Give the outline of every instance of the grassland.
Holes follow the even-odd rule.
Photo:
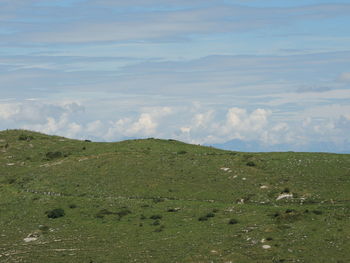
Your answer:
[[[82,141],[18,130],[0,131],[0,262],[78,262],[91,263],[114,262],[332,262],[342,263],[350,262],[350,155],[319,153],[241,153],[182,143],[178,141],[153,139],[131,140],[115,143],[98,143]]]

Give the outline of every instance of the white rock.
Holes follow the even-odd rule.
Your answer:
[[[35,241],[39,238],[33,237],[27,237],[23,239],[25,242],[30,242]]]
[[[260,189],[267,189],[269,187],[265,185],[262,185],[261,187],[260,185]]]
[[[270,249],[272,247],[269,245],[263,245],[262,248],[265,249]]]
[[[221,169],[221,170],[225,171],[229,171],[230,169],[231,168],[223,167],[219,169]]]
[[[289,193],[283,193],[279,195],[276,199],[277,200],[279,200],[287,198],[293,198],[293,194]]]

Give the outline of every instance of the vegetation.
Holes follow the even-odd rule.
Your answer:
[[[350,262],[350,155],[319,153],[240,153],[187,144],[178,141],[153,139],[131,140],[115,143],[96,143],[85,140],[81,141],[20,130],[0,131],[0,262],[205,262]]]

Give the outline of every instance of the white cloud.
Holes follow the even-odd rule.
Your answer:
[[[350,72],[345,72],[343,73],[339,76],[339,80],[342,81],[346,82],[350,82]]]
[[[5,104],[0,104],[0,118],[4,120],[7,120],[18,114],[20,111],[20,104],[14,103],[7,103]]]

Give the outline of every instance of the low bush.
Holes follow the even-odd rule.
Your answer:
[[[202,216],[198,218],[198,221],[207,221],[208,219],[208,217],[204,216]]]
[[[34,139],[33,136],[25,135],[26,134],[21,134],[18,138],[18,140],[27,141],[33,140]]]
[[[120,220],[125,216],[132,213],[128,208],[123,208],[119,211],[115,213],[119,216],[119,220]]]
[[[54,151],[56,152],[47,152],[46,155],[46,159],[49,160],[50,160],[62,157],[63,156],[62,152],[58,151]]]
[[[231,224],[236,224],[239,222],[235,219],[230,219],[228,223]]]
[[[157,225],[160,225],[160,220],[156,220],[152,223],[150,224],[155,226]]]
[[[256,166],[256,164],[252,161],[250,161],[246,163],[246,165],[252,167]]]
[[[205,216],[209,218],[211,217],[215,217],[215,214],[213,213],[209,213]]]
[[[186,154],[187,152],[188,151],[180,150],[182,151],[178,151],[177,154]]]
[[[153,215],[149,218],[155,220],[160,219],[163,217],[160,215]]]
[[[162,232],[164,228],[164,225],[159,226],[161,227],[155,229],[154,232]]]
[[[96,212],[95,217],[98,218],[104,218],[105,215],[109,215],[114,214],[116,213],[110,211],[107,209],[102,209],[97,213]]]
[[[49,210],[51,211],[46,211],[47,217],[50,218],[55,219],[61,217],[63,217],[65,214],[64,210],[60,208],[56,208],[58,209]]]

